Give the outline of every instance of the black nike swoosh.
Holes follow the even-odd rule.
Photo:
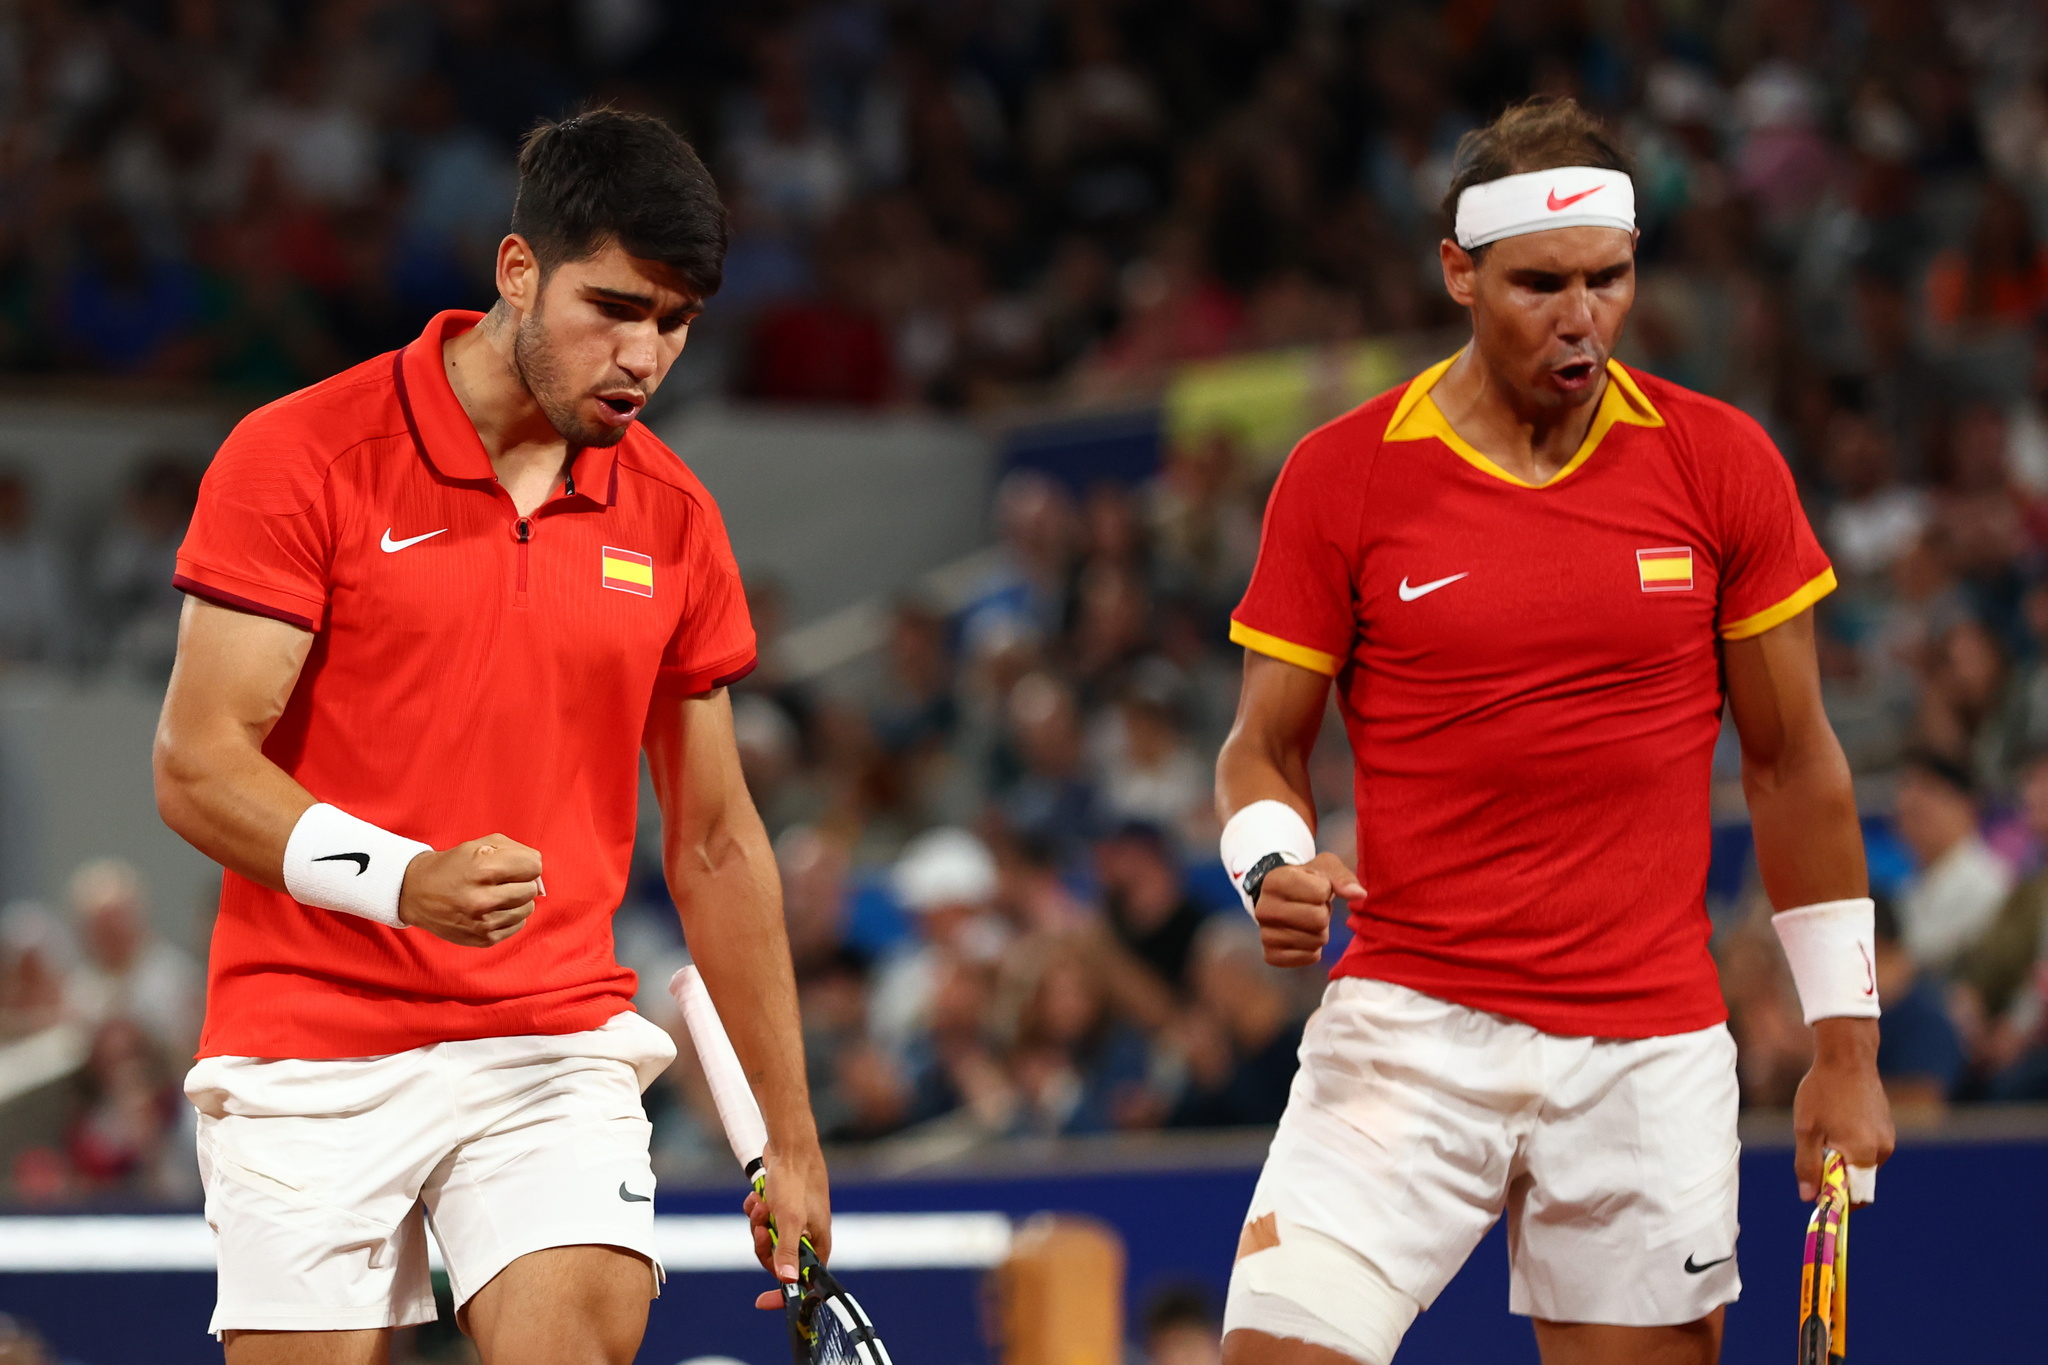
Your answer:
[[[622,1181],[619,1190],[619,1197],[625,1202],[651,1202],[651,1196],[638,1195],[627,1190],[626,1184]]]
[[[357,863],[356,875],[361,875],[366,872],[371,858],[367,853],[357,852],[333,854],[312,859],[312,861],[353,861]]]
[[[1695,1264],[1690,1253],[1684,1265],[1687,1274],[1699,1274],[1712,1267],[1734,1259],[1734,1252],[1728,1255],[1705,1263]]]

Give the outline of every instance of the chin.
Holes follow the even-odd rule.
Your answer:
[[[561,437],[573,447],[609,447],[619,444],[634,425],[618,426],[584,421],[571,415],[550,414],[550,423]]]

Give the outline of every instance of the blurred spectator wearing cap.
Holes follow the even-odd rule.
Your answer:
[[[1939,1112],[1965,1078],[1968,1060],[1959,1032],[1948,1011],[1942,982],[1922,970],[1900,939],[1898,918],[1890,897],[1879,895],[1877,899],[1874,976],[1884,1017],[1876,1066],[1895,1111]]]
[[[68,884],[71,913],[83,954],[65,982],[65,1010],[72,1017],[94,1027],[114,1019],[132,1020],[174,1057],[189,1057],[197,1042],[203,987],[199,967],[183,952],[157,936],[150,921],[139,876],[131,865],[116,859],[96,859],[79,867]]]
[[[1936,973],[1946,973],[1957,958],[1989,929],[2012,886],[2011,872],[1979,835],[1975,783],[1967,770],[1954,761],[1921,750],[1910,757],[1902,770],[1895,799],[1894,816],[1900,835],[1914,855],[1918,869],[1903,891],[1898,907],[1902,942],[1915,959]]]
[[[998,864],[986,845],[968,830],[943,826],[910,839],[890,874],[895,897],[916,921],[916,937],[883,960],[875,975],[868,1020],[871,1039],[899,1058],[907,1054],[913,1040],[928,1028],[932,1007],[946,961],[991,962],[1000,957],[1008,937],[1002,920],[993,910],[999,887]]]

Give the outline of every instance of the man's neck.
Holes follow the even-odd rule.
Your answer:
[[[476,430],[500,484],[511,494],[521,516],[544,500],[563,473],[571,453],[565,439],[557,432],[520,376],[512,354],[517,322],[502,301],[478,325],[443,344],[444,369],[452,390]]]
[[[1474,345],[1468,345],[1429,393],[1453,431],[1505,471],[1529,484],[1543,485],[1559,474],[1582,446],[1610,380],[1603,372],[1588,401],[1561,409],[1533,409],[1517,402],[1513,391],[1488,369]]]

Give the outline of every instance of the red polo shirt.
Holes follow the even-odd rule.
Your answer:
[[[1710,851],[1710,774],[1723,708],[1722,641],[1753,638],[1797,616],[1835,586],[1783,460],[1758,424],[1727,405],[1615,364],[1581,449],[1549,483],[1534,487],[1509,473],[1453,430],[1430,395],[1451,360],[1307,436],[1292,454],[1268,502],[1258,565],[1231,632],[1247,648],[1334,677],[1354,757],[1359,873],[1368,893],[1336,975],[1375,977],[1557,1034],[1636,1038],[1699,1030],[1725,1019],[1703,904]]]
[[[585,1031],[629,1007],[636,977],[614,961],[610,919],[625,889],[636,822],[641,734],[654,699],[699,694],[748,672],[756,646],[729,543],[713,499],[670,449],[637,423],[616,447],[578,450],[566,486],[522,520],[445,377],[442,346],[481,315],[442,313],[414,343],[256,411],[236,427],[210,465],[178,564],[177,587],[218,604],[287,621],[316,635],[289,702],[264,752],[323,802],[440,849],[496,831],[541,850],[547,893],[519,934],[490,949],[460,948],[426,933],[311,907],[227,871],[210,956],[207,1016],[199,1054],[313,1058],[380,1055],[450,1039]]]

